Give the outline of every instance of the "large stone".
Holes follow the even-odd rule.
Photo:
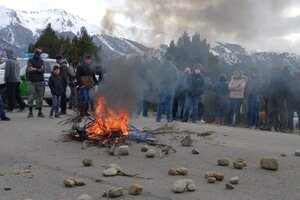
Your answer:
[[[78,200],[92,200],[92,199],[89,195],[85,194],[81,194],[83,195],[79,196]]]
[[[113,187],[115,188],[111,188],[107,193],[107,196],[112,198],[117,197],[119,197],[123,195],[123,188],[121,187]]]
[[[168,174],[172,176],[174,176],[179,175],[179,174],[176,168],[170,168]]]
[[[229,183],[235,185],[239,183],[239,177],[237,176],[233,177],[229,180]]]
[[[300,156],[300,150],[296,150],[295,152],[295,156]]]
[[[174,193],[182,193],[186,190],[187,186],[187,183],[185,179],[181,179],[183,180],[178,180],[173,183],[172,190]]]
[[[127,145],[123,145],[118,147],[118,152],[117,150],[118,154],[118,155],[123,156],[129,155],[129,146]]]
[[[188,173],[188,169],[183,167],[179,167],[178,169],[177,167],[177,172],[181,175],[187,175]]]
[[[78,186],[83,186],[87,184],[81,179],[77,178],[76,178],[73,180],[75,181],[75,185]]]
[[[182,180],[178,180],[173,183],[172,190],[175,193],[181,193],[187,191],[185,190],[191,191],[195,191],[196,187],[194,181],[191,179],[180,179]]]
[[[234,188],[234,186],[229,183],[226,183],[225,188],[229,190],[233,190]]]
[[[132,195],[140,195],[142,193],[143,187],[137,184],[133,184],[131,185],[130,185],[128,189],[128,193]]]
[[[191,146],[193,141],[190,135],[185,136],[181,141],[180,141],[182,146]]]
[[[269,170],[278,170],[279,166],[278,159],[277,157],[263,157],[260,162],[260,164],[261,168]]]
[[[215,177],[217,181],[222,181],[224,179],[224,175],[220,173],[215,173]]]
[[[244,168],[244,164],[240,162],[236,162],[238,161],[234,162],[233,163],[233,167],[236,169],[243,169]]]
[[[146,153],[145,155],[147,158],[151,158],[155,157],[156,152],[155,151],[154,149],[149,149]]]
[[[115,168],[109,168],[105,170],[104,169],[103,174],[105,176],[116,176],[118,172]]]
[[[141,146],[141,151],[143,152],[147,152],[149,148],[149,146],[148,145],[145,145]]]
[[[82,162],[83,165],[86,166],[92,166],[93,165],[93,161],[90,159],[83,159]]]
[[[216,178],[214,177],[208,177],[207,180],[208,183],[215,183],[216,182]]]
[[[246,167],[247,165],[247,160],[243,158],[238,158],[237,157],[236,162],[238,162],[243,164],[243,167]]]
[[[115,163],[111,163],[109,166],[109,168],[113,168],[117,170],[117,172],[118,172],[122,171],[121,167],[117,164]]]
[[[192,150],[192,154],[199,154],[201,152],[199,150],[195,148],[195,149]]]
[[[205,178],[214,177],[215,177],[216,172],[206,172],[205,174]]]
[[[67,187],[74,187],[75,186],[75,182],[74,178],[70,177],[68,177],[64,179],[64,185]]]
[[[229,160],[225,158],[221,158],[223,159],[218,159],[217,162],[218,165],[221,166],[228,166],[229,164]]]

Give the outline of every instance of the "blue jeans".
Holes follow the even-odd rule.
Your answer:
[[[248,111],[247,115],[248,119],[248,125],[253,126],[259,125],[259,106],[260,104],[257,96],[255,96],[257,95],[253,96],[252,95],[248,97]]]
[[[140,115],[141,111],[142,112],[144,117],[147,117],[148,115],[148,111],[150,103],[149,101],[144,100],[140,102],[139,102],[137,110],[137,115]]]
[[[6,115],[4,110],[2,97],[0,94],[0,118],[7,116]]]
[[[50,116],[54,116],[53,115],[55,111],[55,114],[58,114],[60,105],[60,101],[61,97],[62,96],[52,95],[52,106],[50,112]]]
[[[230,99],[230,104],[229,108],[228,121],[230,125],[239,125],[240,121],[241,113],[241,111],[240,111],[243,100],[244,99]],[[233,118],[235,115],[235,123],[233,123]]]
[[[89,105],[90,103],[90,99],[89,90],[91,89],[87,88],[80,88],[81,101],[86,105]]]
[[[173,121],[172,116],[172,112],[173,96],[173,92],[168,90],[164,91],[161,91],[159,94],[158,106],[157,113],[156,121],[159,122],[161,121],[163,111],[165,110],[167,114],[167,121],[169,122]]]
[[[200,99],[201,95],[186,94],[185,98],[184,113],[184,121],[188,121],[190,115],[191,109],[192,111],[192,121],[195,122],[198,120],[199,108]]]
[[[178,103],[176,115],[176,119],[183,119],[184,107],[184,103],[185,99],[184,97],[180,97],[179,99],[178,97]]]

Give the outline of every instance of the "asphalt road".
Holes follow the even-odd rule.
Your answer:
[[[172,134],[156,136],[161,143],[172,144],[177,151],[161,158],[158,156],[152,159],[146,158],[140,150],[141,143],[135,143],[130,146],[130,155],[122,157],[109,156],[106,148],[100,148],[95,146],[82,150],[82,143],[75,141],[65,142],[62,130],[67,130],[67,126],[58,125],[58,122],[67,117],[66,115],[61,119],[38,118],[26,119],[27,113],[20,113],[14,112],[9,114],[13,121],[8,122],[0,122],[0,200],[22,200],[26,199],[39,200],[76,200],[81,194],[87,194],[94,199],[107,199],[101,195],[113,186],[120,186],[124,188],[124,194],[121,199],[149,199],[166,200],[170,199],[207,200],[300,200],[300,157],[293,156],[296,149],[300,149],[300,137],[296,135],[270,132],[264,132],[247,129],[227,127],[220,127],[212,125],[200,124],[176,123],[181,130],[190,130],[196,132],[214,131],[214,134],[206,138],[192,135],[194,142],[192,147],[182,147],[179,143],[180,139],[185,134]],[[125,172],[151,178],[153,180],[148,180],[119,176],[107,178],[102,176],[103,166],[114,162],[119,164]],[[187,192],[180,194],[175,194],[171,191],[172,183],[177,179],[190,178],[195,181],[197,188],[196,192]],[[233,169],[232,166],[226,167],[216,166],[216,159],[226,157],[233,161],[240,156],[248,160],[248,168],[241,170]],[[259,161],[262,156],[275,156],[279,158],[279,171],[262,170],[259,166]],[[147,127],[152,128],[163,125],[155,122],[153,118],[145,118],[141,117],[132,119],[132,124],[139,128]],[[63,184],[63,179],[68,176],[75,176],[83,179],[88,185],[82,187],[66,188]],[[207,184],[204,175],[208,171],[217,171],[225,174],[225,180],[215,184]],[[174,166],[182,166],[189,169],[189,174],[185,176],[168,176],[168,169]],[[132,196],[127,193],[127,187],[133,183],[137,183],[143,186],[143,194],[139,196]],[[234,176],[240,176],[240,183],[232,190],[225,190],[225,181]],[[81,163],[83,158],[91,158],[95,162],[93,167],[83,167]],[[193,148],[197,148],[201,151],[199,155],[190,154]],[[98,178],[105,180],[100,183],[94,182]],[[23,173],[25,169],[29,169],[30,173]],[[281,157],[282,152],[288,155],[285,157]],[[45,114],[50,110],[46,107]],[[4,190],[4,188],[11,188],[11,190]]]

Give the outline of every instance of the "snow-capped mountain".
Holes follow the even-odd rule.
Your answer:
[[[93,37],[94,41],[97,45],[101,45],[103,55],[112,55],[110,54],[122,55],[145,52],[151,49],[138,43],[119,37],[108,34],[101,33],[100,27],[96,25],[90,24],[80,17],[79,16],[75,16],[60,9],[36,11],[32,12],[22,11],[18,11],[1,6],[0,7],[0,49],[13,48],[18,56],[19,55],[27,51],[28,45],[29,43],[33,43],[40,34],[47,24],[51,23],[53,29],[60,35],[67,35],[71,37],[76,35],[80,30],[81,27],[86,27],[89,33]],[[132,33],[137,31],[132,27],[117,26],[117,34],[120,36],[129,36]]]

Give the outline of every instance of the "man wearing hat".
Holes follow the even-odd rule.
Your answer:
[[[66,114],[67,102],[66,92],[68,80],[68,76],[69,66],[65,59],[64,59],[62,55],[57,55],[56,57],[56,61],[60,66],[60,73],[63,80],[63,93],[61,97],[61,101],[60,105],[61,109],[61,113],[59,114]]]
[[[42,48],[36,48],[34,53],[34,57],[28,60],[27,65],[27,78],[28,82],[27,86],[28,92],[28,105],[29,111],[28,118],[32,118],[33,116],[33,101],[36,100],[36,107],[38,110],[38,117],[45,117],[43,113],[42,114],[43,99],[45,88],[44,81],[44,77],[45,67],[44,62],[41,58],[40,56],[42,52]]]
[[[20,83],[21,83],[20,74],[20,68],[19,64],[15,58],[13,56],[13,50],[9,49],[6,50],[7,60],[5,64],[5,69],[4,80],[6,84],[6,90],[8,101],[8,107],[7,111],[13,111],[14,107],[15,101],[17,102],[19,106],[19,110],[22,111],[24,110],[26,105],[23,100],[21,96]]]

